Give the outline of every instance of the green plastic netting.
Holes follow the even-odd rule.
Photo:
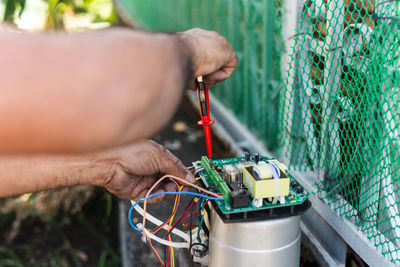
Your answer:
[[[304,4],[300,13],[296,35],[292,37],[293,47],[286,73],[283,100],[281,108],[281,155],[287,159],[292,169],[313,172],[318,181],[316,184],[319,195],[336,213],[354,223],[357,227],[384,256],[398,265],[400,264],[400,214],[399,210],[400,174],[400,42],[400,1],[348,0],[327,1],[321,0],[307,0]]]

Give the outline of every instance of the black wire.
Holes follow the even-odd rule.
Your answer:
[[[201,243],[194,243],[190,245],[189,250],[190,252],[191,250],[193,247],[193,246],[198,245],[204,247],[206,249],[205,252],[205,254],[208,250],[209,249],[208,246]]]

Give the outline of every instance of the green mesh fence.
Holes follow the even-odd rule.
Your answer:
[[[279,28],[281,24],[280,1],[260,0],[202,0],[198,1],[186,0],[118,0],[117,2],[130,17],[139,25],[147,29],[156,30],[181,31],[195,27],[199,27],[210,30],[214,30],[224,35],[229,41],[237,53],[240,64],[232,77],[219,85],[211,92],[229,109],[270,148],[275,149],[277,144],[277,132],[278,126],[277,122],[280,76],[279,56],[282,47]]]
[[[399,211],[400,143],[399,135],[400,125],[400,57],[400,1],[367,1],[339,0],[335,1],[309,0],[302,7],[296,36],[293,37],[294,45],[286,75],[284,104],[281,109],[282,143],[282,153],[290,163],[291,168],[303,171],[312,171],[318,179],[317,186],[320,197],[337,213],[353,222],[382,254],[396,264],[400,265],[400,215]]]
[[[289,163],[291,169],[313,173],[317,179],[316,192],[336,213],[352,222],[386,258],[400,266],[400,224],[399,201],[400,159],[400,72],[400,23],[400,1],[346,0],[299,0],[298,8],[299,18],[295,36],[281,38],[282,10],[282,1],[264,0],[203,0],[199,1],[183,0],[117,0],[118,4],[140,25],[148,29],[176,31],[196,27],[219,31],[231,42],[239,58],[239,66],[233,77],[213,90],[213,94],[262,140],[270,150],[274,150],[279,139],[279,156]],[[293,45],[289,57],[280,59],[285,41]],[[281,78],[280,60],[285,63]],[[295,5],[296,1],[286,0]]]

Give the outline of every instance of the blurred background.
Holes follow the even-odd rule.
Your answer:
[[[98,29],[108,27],[112,24],[118,23],[119,19],[114,10],[113,5],[111,0],[57,0],[2,0],[0,3],[0,11],[2,22],[13,25],[23,30],[36,32],[45,30],[52,31],[61,30],[71,32],[81,31],[91,29]]]

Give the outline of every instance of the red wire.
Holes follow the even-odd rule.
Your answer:
[[[182,218],[190,208],[195,202],[193,200],[192,202],[185,210],[182,214],[175,222],[171,227],[171,229],[175,227],[175,226]]]
[[[161,230],[163,226],[167,224],[172,217],[176,212],[178,208],[180,199],[180,195],[178,195],[178,201],[176,207],[173,211],[171,216],[160,226],[154,231],[153,230],[153,234],[155,234],[160,230]],[[155,248],[153,246],[151,242],[151,238],[149,238],[148,241],[148,243],[150,247],[153,251],[160,263],[164,266],[166,266],[166,265],[162,260]],[[177,187],[177,188],[179,192],[179,186],[177,182],[173,180],[173,181]],[[167,260],[167,267],[169,263]],[[167,256],[168,258],[168,255]]]
[[[192,212],[192,214],[187,215],[184,219],[183,224],[185,228],[185,225],[187,225],[186,220],[191,216],[192,216],[198,212],[198,210],[196,210]]]
[[[185,210],[181,215],[175,222],[173,225],[171,225],[170,229],[173,229],[175,226],[181,219],[184,215],[195,202],[193,200],[191,203]],[[169,267],[169,247],[167,247],[167,257],[166,261],[167,267]],[[170,231],[169,229],[167,239],[170,240]]]

